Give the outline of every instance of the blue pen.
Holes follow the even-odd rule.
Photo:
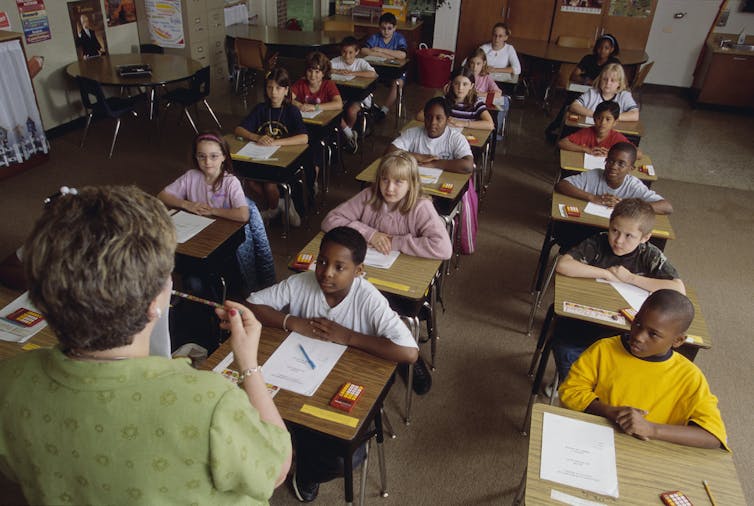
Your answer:
[[[312,369],[316,369],[316,365],[308,354],[303,346],[304,345],[299,344],[299,348],[303,354],[306,360]]]

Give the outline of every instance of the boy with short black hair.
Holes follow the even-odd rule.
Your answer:
[[[561,404],[567,408],[605,417],[617,424],[626,433],[643,440],[655,439],[696,447],[728,449],[726,431],[714,396],[701,370],[685,357],[673,351],[684,343],[686,332],[694,317],[694,308],[687,297],[673,290],[659,290],[651,295],[644,303],[633,321],[630,334],[601,340],[590,347],[577,361],[559,391]]]
[[[671,214],[673,210],[672,205],[660,195],[650,189],[637,178],[628,173],[633,169],[637,156],[637,151],[634,145],[627,142],[620,142],[610,147],[605,164],[605,169],[592,169],[559,181],[555,186],[555,191],[576,198],[597,204],[613,207],[623,198],[639,198],[650,203],[656,214]]]
[[[633,198],[620,201],[613,210],[608,231],[593,235],[571,249],[558,260],[556,272],[565,276],[598,279],[628,283],[651,292],[662,289],[671,289],[685,294],[685,287],[676,270],[668,261],[661,250],[649,242],[655,219],[654,212],[649,204],[639,199]],[[553,352],[561,381],[567,376],[571,366],[584,351],[597,340],[614,334],[614,330],[601,325],[572,319],[564,319],[557,322],[553,338]]]
[[[582,128],[558,141],[558,147],[563,150],[587,153],[596,156],[607,156],[609,149],[614,145],[620,142],[629,142],[625,135],[613,129],[620,114],[620,106],[615,101],[604,101],[597,105],[593,114],[594,126]],[[641,154],[637,148],[637,156],[641,158]]]
[[[408,44],[404,36],[400,33],[396,31],[397,20],[394,14],[388,12],[381,15],[379,19],[380,32],[370,35],[361,51],[366,56],[376,56],[391,59],[402,60],[407,57]],[[379,120],[384,118],[398,98],[398,88],[403,88],[406,81],[406,73],[404,72],[396,79],[390,78],[389,82],[391,89],[384,105],[379,108],[373,106],[376,119]]]
[[[308,336],[355,347],[382,358],[401,363],[415,363],[418,357],[418,347],[409,330],[378,290],[361,275],[367,248],[366,241],[357,230],[347,227],[336,227],[325,234],[322,238],[314,272],[309,271],[294,275],[271,287],[251,294],[246,302],[262,325],[280,328]],[[307,431],[293,431],[296,441],[296,468],[292,482],[295,495],[301,502],[311,502],[317,497],[320,483],[329,481],[343,474],[343,461],[339,451],[334,451],[330,440]],[[354,468],[363,461],[364,453],[360,448],[354,455]]]
[[[368,61],[358,57],[360,45],[357,39],[352,36],[346,36],[340,44],[341,55],[331,60],[332,74],[339,75],[372,78],[377,77],[377,73]],[[346,102],[341,122],[341,128],[351,151],[356,152],[358,145],[358,135],[353,129],[363,102],[365,108],[370,108],[372,104],[371,96],[366,97],[363,101],[357,96],[349,96],[344,88],[342,94]]]

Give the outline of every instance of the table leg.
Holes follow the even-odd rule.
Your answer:
[[[396,129],[399,129],[400,125],[400,119],[402,114],[403,108],[403,86],[397,85],[397,91],[398,95],[396,111]]]
[[[289,213],[290,206],[292,205],[291,198],[291,186],[287,183],[282,183],[281,186],[283,188],[284,198],[284,214],[283,218],[284,228],[282,238],[287,239],[290,230]]]
[[[154,116],[155,108],[155,96],[156,94],[155,87],[151,85],[148,97],[149,105],[149,120],[152,121]]]

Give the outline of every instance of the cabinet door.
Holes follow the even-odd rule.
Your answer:
[[[603,15],[601,10],[595,13],[569,11],[567,6],[564,6],[562,0],[558,0],[555,9],[554,20],[550,38],[550,43],[556,43],[559,36],[563,36],[582,37],[593,42],[599,33],[602,26]],[[618,40],[622,45],[622,41]]]
[[[628,2],[615,2],[615,0],[609,0],[609,3],[603,7],[604,15],[601,33],[610,33],[616,37],[622,49],[631,49],[644,50],[647,42],[657,4],[657,0],[652,0],[647,7],[648,11],[640,11],[628,16],[624,15],[611,15],[611,11],[621,14],[620,6]],[[615,6],[615,11],[610,7],[612,3],[620,4]]]
[[[715,54],[707,71],[701,92],[698,98],[698,102],[721,105],[749,107],[754,106],[754,56]]]
[[[504,1],[498,0],[464,0],[460,5],[460,13],[458,33],[456,45],[456,62],[459,66],[471,51],[482,44],[491,41],[492,27],[497,23],[502,21],[506,6]]]
[[[505,12],[506,17],[505,21],[511,29],[514,38],[520,38],[547,41],[549,35],[554,13],[555,5],[555,0],[508,0]]]

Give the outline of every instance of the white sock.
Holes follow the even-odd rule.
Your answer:
[[[387,115],[389,112],[389,108],[383,105],[381,108],[382,112]]]
[[[346,126],[342,128],[342,130],[343,134],[350,139],[351,138],[353,137],[353,132],[351,128],[351,127]]]

